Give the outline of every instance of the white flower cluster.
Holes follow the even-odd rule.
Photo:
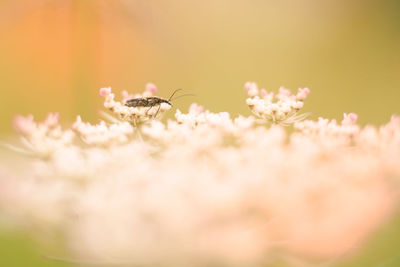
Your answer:
[[[100,95],[105,98],[104,107],[108,109],[120,119],[129,122],[135,126],[136,126],[151,119],[161,118],[165,112],[169,110],[171,107],[169,104],[165,103],[158,105],[147,107],[130,107],[125,105],[126,101],[133,98],[140,98],[151,97],[156,93],[157,89],[153,84],[147,84],[145,91],[142,95],[138,94],[134,95],[130,95],[125,91],[122,92],[123,101],[122,103],[114,100],[115,96],[112,92],[110,88],[100,88]]]
[[[234,119],[231,118],[228,112],[213,113],[196,104],[192,104],[189,109],[189,113],[183,113],[178,109],[175,115],[176,121],[169,120],[166,125],[160,122],[155,121],[143,127],[142,131],[145,137],[160,144],[163,149],[166,143],[170,146],[180,147],[190,145],[193,150],[197,150],[205,151],[209,149],[211,150],[217,147],[235,144],[241,140],[243,133],[251,129],[255,123],[254,117],[246,117],[240,116]]]
[[[301,132],[306,135],[312,137],[317,137],[321,139],[327,140],[331,140],[336,137],[339,138],[345,138],[347,141],[348,139],[356,136],[360,130],[360,128],[357,124],[357,120],[358,116],[352,112],[348,114],[344,113],[344,117],[340,125],[335,120],[331,120],[319,117],[317,121],[307,120],[294,123],[294,127]]]
[[[292,94],[289,90],[283,87],[279,88],[278,94],[274,95],[274,92],[268,92],[264,89],[259,90],[257,84],[253,82],[247,82],[245,85],[245,89],[250,97],[246,99],[246,102],[252,112],[258,117],[268,122],[274,123],[286,126],[303,119],[309,115],[308,113],[304,114],[297,114],[304,105],[304,101],[310,92],[309,88],[299,88],[296,95]]]
[[[49,115],[44,123],[34,123],[32,117],[16,119],[17,131],[25,138],[54,151],[47,156],[13,163],[10,158],[0,166],[0,216],[9,218],[24,225],[36,225],[35,232],[43,228],[42,239],[63,236],[61,247],[65,248],[66,261],[75,262],[79,265],[132,266],[265,266],[276,261],[299,262],[298,256],[306,263],[314,259],[332,261],[357,249],[372,233],[392,216],[399,204],[400,156],[400,117],[392,117],[390,122],[379,128],[373,126],[359,127],[356,114],[346,114],[341,124],[327,120],[297,122],[293,133],[289,134],[280,124],[267,127],[258,124],[253,116],[232,118],[227,112],[213,113],[194,103],[186,114],[177,110],[175,118],[164,123],[158,120],[152,120],[136,129],[130,121],[93,125],[84,122],[78,117],[71,130],[61,131],[56,114]],[[108,104],[112,103],[111,92],[106,88],[102,92]],[[295,99],[282,89],[277,99]],[[296,99],[304,99],[308,92],[301,89]],[[84,142],[71,140],[74,133]],[[47,138],[57,143],[49,147]],[[125,94],[126,99],[133,97]]]
[[[9,145],[9,147],[13,149],[28,155],[35,155],[41,157],[48,157],[55,151],[61,147],[67,146],[71,144],[74,138],[74,134],[72,130],[63,131],[59,123],[59,113],[49,113],[43,123],[36,123],[32,115],[29,115],[25,117],[17,115],[14,119],[14,128],[20,135],[20,140],[24,147],[24,148]]]
[[[205,125],[226,130],[232,130],[234,126],[240,125],[248,128],[253,126],[254,121],[254,117],[243,118],[245,117],[240,116],[233,121],[232,120],[229,113],[225,112],[213,113],[207,110],[203,110],[205,108],[195,103],[189,107],[189,112],[186,114],[182,113],[179,109],[176,112],[175,117],[178,124],[184,124],[189,126],[194,127],[201,125]]]
[[[89,145],[107,146],[117,144],[121,144],[127,142],[132,135],[134,131],[133,127],[130,123],[126,122],[114,123],[109,126],[103,121],[96,125],[92,125],[89,123],[82,122],[81,116],[78,116],[72,128],[76,131],[84,142]]]

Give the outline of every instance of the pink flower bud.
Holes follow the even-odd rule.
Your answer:
[[[356,116],[358,115],[354,113],[350,113],[348,114],[344,113],[344,119],[342,121],[342,125],[353,125],[357,123],[358,116]]]
[[[203,112],[204,111],[204,107],[200,105],[199,105],[196,103],[192,103],[189,108],[189,113],[192,113],[197,115]]]
[[[75,122],[74,123],[72,127],[73,129],[77,130],[82,124],[82,120],[80,115],[78,115]]]
[[[265,89],[261,89],[260,92],[261,97],[263,98],[267,95],[267,91]]]
[[[106,97],[111,94],[111,87],[106,87],[108,88],[101,88],[99,92],[100,96],[105,97]]]
[[[297,96],[296,94],[297,99],[301,101],[305,99],[307,97],[310,92],[311,91],[307,88],[299,88],[298,91]]]
[[[281,86],[279,89],[279,91],[278,91],[280,95],[287,96],[288,98],[291,94],[290,90],[286,88]]]
[[[258,87],[256,83],[252,82],[246,82],[244,88],[248,94],[249,96],[253,97],[257,95],[258,93]]]
[[[13,128],[18,132],[22,134],[27,134],[31,133],[36,129],[36,125],[34,121],[34,118],[32,114],[30,114],[26,117],[25,117],[18,115],[14,117],[13,122]]]
[[[59,120],[59,113],[57,112],[55,113],[51,113],[47,114],[46,118],[44,122],[45,125],[49,127],[52,127],[57,125]]]
[[[157,87],[152,83],[148,83],[147,82],[145,91],[151,93],[153,96],[157,91]]]
[[[246,82],[244,86],[244,88],[247,92],[251,89],[252,85],[252,82]]]

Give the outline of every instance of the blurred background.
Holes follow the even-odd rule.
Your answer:
[[[244,83],[250,80],[271,91],[283,86],[295,90],[299,87],[309,87],[312,91],[303,110],[315,112],[315,116],[341,119],[343,111],[358,113],[361,124],[380,124],[388,121],[392,114],[400,114],[400,0],[206,0],[202,1],[174,0],[0,0],[0,106],[0,135],[7,136],[12,133],[11,120],[14,114],[33,114],[41,120],[48,111],[60,111],[62,122],[71,123],[79,113],[87,121],[95,122],[99,119],[98,110],[102,109],[102,100],[98,95],[99,88],[111,86],[116,93],[122,91],[141,92],[147,82],[154,82],[159,88],[158,96],[168,97],[175,89],[180,88],[197,96],[178,99],[174,106],[184,111],[193,100],[213,111],[229,111],[233,116],[250,114],[245,103]],[[34,245],[25,237],[7,232],[0,235],[0,266],[66,266],[60,263],[46,261],[34,249]],[[361,253],[340,266],[376,266],[397,253],[400,223],[391,222]],[[400,256],[396,263],[396,257],[381,266],[400,266]]]

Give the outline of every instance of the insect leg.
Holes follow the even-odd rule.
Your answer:
[[[156,118],[159,111],[160,111],[161,105],[162,104],[160,104],[154,117],[155,118]]]
[[[153,106],[149,106],[151,107],[146,111],[146,116],[148,116],[148,112],[153,108]]]

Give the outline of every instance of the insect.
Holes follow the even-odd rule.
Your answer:
[[[149,108],[146,112],[146,116],[150,110],[154,107],[158,105],[158,108],[156,113],[154,117],[156,117],[161,107],[161,103],[166,103],[172,107],[173,105],[171,101],[176,92],[177,92],[183,89],[176,89],[168,99],[166,99],[159,97],[150,97],[136,98],[130,99],[126,101],[125,106],[132,107],[149,107]],[[176,97],[175,99],[185,96],[188,96],[192,94],[186,94]]]

